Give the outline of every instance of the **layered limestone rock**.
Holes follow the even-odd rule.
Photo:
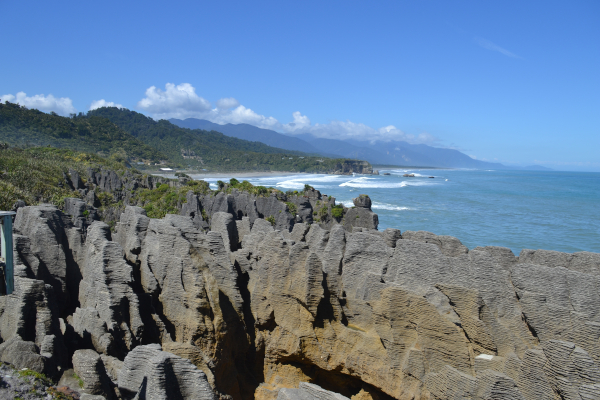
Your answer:
[[[216,400],[215,394],[209,384],[204,373],[196,368],[190,361],[167,352],[162,351],[160,345],[139,346],[128,354],[124,361],[123,366],[119,374],[119,391],[124,399],[157,400],[167,399],[180,400]]]
[[[149,219],[141,207],[126,207],[113,233],[103,221],[80,221],[84,204],[70,203],[70,217],[51,206],[20,207],[15,222],[15,293],[0,297],[0,360],[56,375],[63,370],[74,367],[90,392],[124,398],[192,398],[275,399],[279,398],[426,399],[591,399],[600,397],[600,254],[586,252],[570,254],[526,249],[517,257],[508,249],[497,247],[466,248],[455,238],[422,231],[375,230],[373,226],[348,226],[341,223],[315,224],[284,218],[273,223],[263,219],[270,210],[290,210],[277,196],[259,200],[247,194],[219,194],[208,203],[189,197],[185,215],[168,215],[162,219]],[[372,214],[369,198],[359,197],[353,210]],[[119,188],[115,177],[96,178],[98,186]],[[325,200],[308,196],[306,206],[324,208]]]

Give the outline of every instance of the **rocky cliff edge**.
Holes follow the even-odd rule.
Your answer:
[[[456,238],[420,231],[378,230],[336,223],[325,227],[294,220],[293,226],[245,213],[234,193],[214,196],[210,214],[210,231],[186,207],[195,207],[193,197],[178,215],[167,214],[163,219],[149,218],[142,207],[126,206],[112,232],[108,224],[81,216],[79,199],[69,200],[71,216],[52,206],[19,207],[15,221],[15,293],[0,297],[0,361],[41,372],[54,379],[66,382],[76,374],[81,381],[81,396],[150,399],[279,399],[349,398],[356,399],[600,399],[600,254],[584,252],[570,254],[540,250],[523,250],[518,257],[504,247],[480,247],[469,250]],[[355,210],[368,210],[368,200],[358,197]]]

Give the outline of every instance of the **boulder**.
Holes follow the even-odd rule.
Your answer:
[[[370,229],[377,229],[379,222],[377,214],[372,212],[369,208],[359,207],[348,209],[343,218],[342,224],[346,230],[352,232],[353,227],[358,227]]]
[[[369,210],[371,210],[371,206],[372,204],[371,200],[369,196],[365,194],[362,194],[358,197],[353,199],[353,204],[354,202],[355,207],[361,208],[365,208]]]
[[[15,336],[0,345],[0,361],[11,364],[18,369],[29,369],[39,373],[46,374],[53,376],[56,372],[55,368],[47,357],[45,357],[39,354],[39,349],[32,341],[24,341],[19,336]]]
[[[121,395],[124,399],[133,399],[148,400],[169,399],[180,400],[195,399],[215,400],[216,396],[207,380],[206,375],[188,360],[167,352],[162,351],[160,345],[146,345],[137,347],[126,356],[123,366],[119,374],[118,384]]]
[[[101,358],[99,354],[92,350],[77,350],[73,355],[72,361],[74,371],[83,382],[83,390],[86,394],[95,395],[100,395],[108,400],[116,398],[112,386],[112,382],[108,376]]]

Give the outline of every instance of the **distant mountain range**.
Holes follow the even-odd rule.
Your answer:
[[[421,144],[411,144],[403,141],[375,142],[352,140],[342,140],[318,138],[309,134],[303,134],[290,136],[271,130],[259,128],[248,124],[231,124],[221,125],[202,119],[189,118],[184,120],[176,119],[168,120],[173,124],[185,128],[217,131],[229,136],[251,141],[258,141],[274,147],[333,157],[355,158],[368,161],[372,164],[384,165],[462,168],[489,169],[516,169],[502,164],[476,160],[457,150],[444,148],[439,148]],[[521,167],[517,169],[539,170],[551,170],[545,167],[537,166]]]

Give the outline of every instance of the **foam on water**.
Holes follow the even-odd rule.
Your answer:
[[[352,200],[336,200],[336,204],[343,204],[344,206],[349,208],[354,206],[354,204]]]
[[[373,202],[372,207],[372,209],[379,209],[393,211],[398,211],[413,210],[415,209],[410,207],[398,206],[396,205],[383,203]]]
[[[354,179],[339,185],[341,187],[363,188],[376,189],[386,189],[403,188],[409,186],[426,186],[438,184],[436,182],[427,180],[418,180],[414,179],[408,180],[404,180],[400,182],[391,182],[378,178],[361,177],[361,178]]]
[[[341,187],[366,188],[398,188],[406,186],[406,182],[386,182],[380,179],[364,177],[360,177],[338,185]]]
[[[271,177],[267,177],[250,179],[251,183],[256,185],[273,186],[283,189],[287,189],[298,190],[303,189],[305,184],[309,184],[317,189],[320,189],[330,187],[329,183],[337,184],[345,177],[336,175],[304,174],[302,175],[292,175]]]

